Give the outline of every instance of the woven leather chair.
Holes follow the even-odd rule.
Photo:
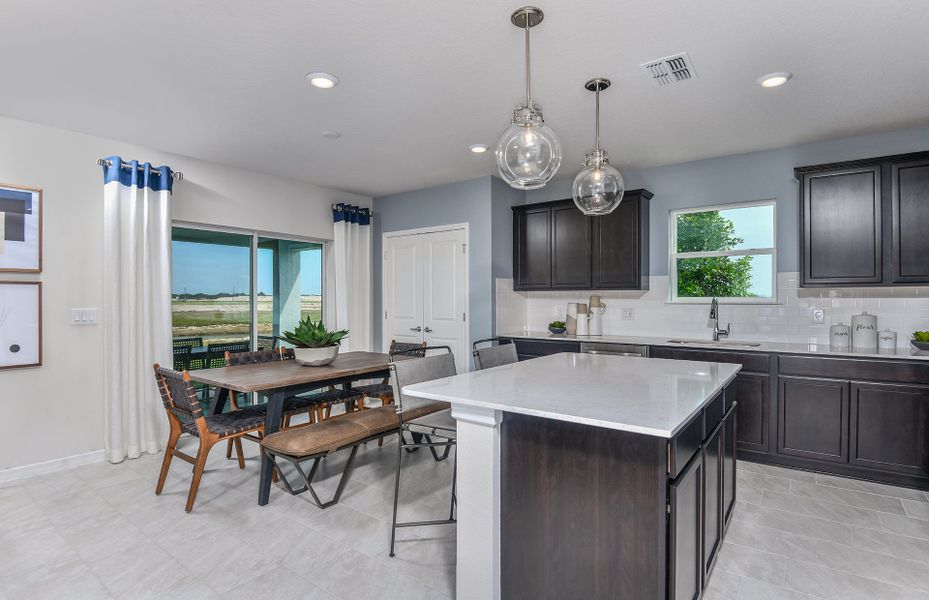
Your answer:
[[[400,422],[400,434],[398,438],[398,450],[390,547],[390,556],[394,557],[396,528],[401,527],[414,527],[455,523],[457,459],[453,472],[450,510],[448,519],[405,522],[397,522],[400,482],[401,462],[404,449],[428,447],[437,462],[447,458],[451,449],[456,443],[457,424],[451,413],[450,405],[442,402],[405,397],[401,391],[404,386],[456,375],[454,356],[450,348],[446,346],[423,348],[424,352],[431,350],[444,350],[444,352],[425,357],[394,361],[390,363],[394,389],[395,406]],[[444,455],[440,457],[436,451],[436,447],[445,447]],[[405,433],[410,433],[411,441],[407,441]]]
[[[201,478],[209,452],[214,445],[223,440],[233,440],[237,448],[240,468],[245,468],[241,450],[242,437],[258,442],[264,430],[264,411],[257,409],[245,409],[213,416],[205,416],[188,373],[160,367],[157,363],[153,367],[156,381],[170,425],[170,433],[155,494],[160,495],[172,460],[176,456],[194,465],[193,474],[185,511],[190,512],[193,508]],[[196,457],[189,456],[176,448],[179,439],[184,432],[200,439]]]
[[[510,340],[506,338],[488,338],[490,339],[480,340],[473,344],[473,357],[476,370],[482,370],[504,365],[518,362],[518,357],[515,344]],[[490,345],[478,348],[479,346],[488,342]]]

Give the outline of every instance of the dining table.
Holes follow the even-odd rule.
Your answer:
[[[265,420],[265,436],[280,430],[284,400],[293,395],[340,384],[347,388],[351,387],[352,382],[361,379],[389,377],[388,355],[374,352],[354,351],[342,353],[329,365],[315,367],[305,366],[293,359],[189,371],[191,381],[216,387],[217,391],[210,414],[221,414],[225,408],[230,391],[246,393],[263,393],[268,399]],[[269,457],[262,453],[261,458],[258,498],[259,506],[269,502],[273,466]]]

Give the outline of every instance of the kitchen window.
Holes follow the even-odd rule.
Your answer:
[[[670,301],[675,302],[704,302],[713,297],[732,303],[772,302],[776,301],[776,220],[774,199],[734,204],[672,210],[670,216]]]

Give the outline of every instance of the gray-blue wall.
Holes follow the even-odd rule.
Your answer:
[[[929,150],[929,126],[886,133],[867,135],[678,164],[623,173],[627,189],[646,188],[655,194],[650,207],[650,270],[652,275],[666,275],[668,271],[668,255],[669,211],[678,208],[704,206],[773,198],[777,200],[777,217],[778,271],[798,271],[799,234],[798,185],[793,176],[793,167],[918,151]],[[525,203],[570,198],[573,173],[565,173],[567,167],[563,165],[562,172],[571,177],[554,181],[542,189],[525,192]],[[510,258],[511,250],[495,247],[494,264]],[[567,157],[565,165],[574,164]]]
[[[383,319],[382,292],[382,270],[383,264],[382,233],[442,225],[469,223],[469,331],[472,342],[492,335],[494,321],[492,259],[494,252],[492,240],[492,177],[486,177],[397,194],[374,199],[373,239],[374,341],[376,349],[381,347]]]

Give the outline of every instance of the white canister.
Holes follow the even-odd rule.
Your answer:
[[[886,329],[879,332],[878,337],[878,345],[879,349],[895,349],[897,346],[897,332]]]
[[[830,346],[838,348],[846,348],[850,346],[850,326],[840,323],[830,326]]]
[[[877,348],[878,344],[878,338],[877,317],[866,312],[852,316],[852,343],[855,348]]]

